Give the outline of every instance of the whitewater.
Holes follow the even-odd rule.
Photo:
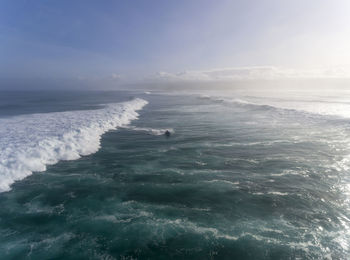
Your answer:
[[[137,119],[138,115],[137,111],[142,109],[148,102],[139,98],[125,102],[105,105],[103,109],[31,114],[0,119],[0,180],[0,192],[9,191],[13,183],[30,175],[34,172],[46,171],[46,165],[52,165],[61,160],[75,160],[81,157],[94,153],[99,150],[101,136],[108,131],[120,127],[128,125],[131,121]]]
[[[253,96],[252,94],[248,95],[224,95],[226,96],[209,94],[207,95],[198,95],[199,99],[208,100],[219,103],[233,104],[239,106],[244,106],[264,110],[276,110],[284,113],[291,112],[298,112],[307,115],[325,117],[325,116],[334,117],[350,118],[350,105],[349,100],[341,96],[341,97],[316,96],[312,96],[292,95],[287,98],[285,94],[282,96]]]

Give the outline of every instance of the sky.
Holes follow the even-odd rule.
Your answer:
[[[0,0],[0,84],[4,85],[10,79],[24,80],[39,79],[70,79],[90,81],[107,80],[118,82],[150,80],[230,80],[234,79],[300,77],[350,77],[350,1],[346,0],[162,0],[137,0],[133,1],[113,0],[98,1],[94,0]]]

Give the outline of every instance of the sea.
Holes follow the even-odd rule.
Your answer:
[[[0,91],[0,259],[324,259],[350,259],[350,91],[307,91],[302,89],[286,91],[195,91],[191,92],[159,91]]]

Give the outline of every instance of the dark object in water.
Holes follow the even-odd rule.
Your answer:
[[[166,137],[170,137],[171,134],[170,131],[166,130],[165,133],[164,133]]]

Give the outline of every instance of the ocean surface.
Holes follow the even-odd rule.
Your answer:
[[[0,92],[0,259],[350,259],[350,92],[266,92],[259,91],[203,92],[198,94],[141,92],[77,92]],[[163,135],[167,129],[171,132],[170,138]]]

